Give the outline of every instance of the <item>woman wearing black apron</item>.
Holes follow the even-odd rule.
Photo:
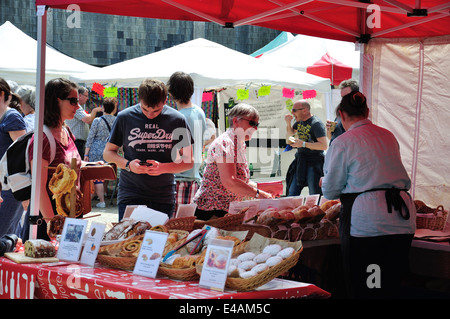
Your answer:
[[[323,196],[328,199],[340,198],[342,205],[340,217],[340,235],[345,274],[350,296],[354,298],[392,298],[399,297],[398,290],[401,280],[408,270],[409,251],[415,230],[415,207],[412,199],[408,192],[411,181],[402,163],[398,143],[394,135],[389,131],[373,124],[368,118],[369,111],[365,96],[356,90],[343,97],[336,111],[341,120],[346,132],[334,140],[326,155],[324,167],[324,176],[322,182]]]

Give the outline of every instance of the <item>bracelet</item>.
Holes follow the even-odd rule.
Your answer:
[[[303,141],[302,146],[304,149],[306,147],[306,143],[307,142]]]

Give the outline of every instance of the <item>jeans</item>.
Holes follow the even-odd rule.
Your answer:
[[[318,194],[322,194],[321,188],[319,186],[319,181],[322,176],[322,168],[317,166],[318,165],[322,165],[322,163],[319,163],[316,165],[311,165],[307,167],[307,172],[306,185],[299,185],[297,182],[297,177],[294,173],[293,178],[289,188],[288,196],[296,196],[300,195],[304,187],[308,185],[309,191],[309,195]]]
[[[175,207],[175,202],[167,203],[161,203],[153,202],[149,200],[145,199],[132,199],[128,200],[123,200],[118,203],[118,214],[119,220],[120,222],[123,218],[127,205],[144,205],[148,207],[149,208],[165,213],[169,216],[169,219],[173,215]],[[157,225],[153,225],[151,226],[155,226]]]

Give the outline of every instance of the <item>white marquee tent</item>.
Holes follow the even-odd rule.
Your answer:
[[[182,71],[190,74],[194,81],[196,88],[203,89],[218,88],[248,83],[284,86],[293,89],[314,89],[320,92],[330,92],[329,80],[289,68],[281,67],[272,63],[263,61],[202,38],[198,38],[160,51],[101,68],[101,69],[73,76],[71,80],[91,86],[95,82],[105,85],[113,85],[119,87],[138,87],[143,79],[150,77],[166,82],[173,72]]]
[[[23,32],[7,20],[0,28],[0,42],[2,45],[0,52],[0,76],[7,80],[15,81],[19,84],[36,85],[37,41]],[[46,65],[46,81],[54,78],[61,77],[68,78],[72,75],[89,71],[94,71],[98,68],[72,58],[54,49],[47,44]]]
[[[307,69],[318,62],[329,63],[329,67],[338,72],[344,69],[340,67],[344,65],[351,68],[351,78],[359,79],[360,61],[360,52],[355,47],[355,43],[315,37],[304,35],[297,35],[292,39],[260,55],[259,59],[277,64],[281,66],[292,68],[306,72],[311,72]],[[333,76],[330,79],[332,84],[339,83],[341,78],[340,74],[330,74]],[[322,59],[326,53],[331,60],[326,61]],[[335,76],[337,81],[333,80]]]

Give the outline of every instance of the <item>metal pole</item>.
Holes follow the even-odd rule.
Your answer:
[[[44,111],[45,77],[46,36],[47,22],[47,12],[45,6],[37,6],[37,57],[36,80],[36,88],[35,127],[32,172],[32,188],[30,204],[30,228],[29,239],[37,239],[37,226],[36,222],[39,215],[40,192],[45,190],[41,190],[40,187],[42,168],[43,125]]]

